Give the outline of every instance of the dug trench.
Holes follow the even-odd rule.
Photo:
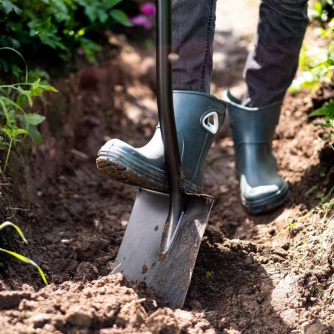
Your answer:
[[[24,246],[11,230],[2,230],[0,243],[2,248],[14,250],[32,259],[41,266],[50,284],[44,287],[37,270],[33,267],[1,254],[0,281],[0,310],[1,334],[14,333],[169,333],[332,333],[334,325],[334,279],[334,226],[330,208],[326,210],[318,203],[330,202],[333,180],[334,151],[329,147],[328,130],[313,125],[308,115],[321,101],[333,97],[332,85],[324,86],[314,93],[303,92],[295,96],[288,94],[283,105],[281,119],[275,135],[273,146],[281,175],[288,180],[292,193],[286,205],[269,214],[251,216],[245,213],[240,202],[238,184],[235,178],[233,145],[227,119],[207,158],[205,193],[215,196],[215,204],[200,249],[184,309],[171,310],[141,282],[126,282],[120,274],[110,275],[133,206],[137,188],[104,178],[96,169],[95,162],[97,151],[109,138],[118,138],[138,147],[145,144],[153,133],[157,120],[154,61],[152,51],[143,52],[123,46],[118,57],[94,67],[87,68],[55,84],[59,92],[50,94],[36,108],[47,117],[41,128],[43,143],[39,146],[33,146],[20,155],[12,153],[9,172],[1,178],[1,221],[9,220],[21,227],[30,244]],[[230,67],[236,71],[230,82],[225,77],[223,86],[215,80],[220,73],[214,72],[214,93],[219,97],[227,86],[238,86],[241,76],[240,63],[244,61],[246,53],[241,41],[238,45],[238,56]]]

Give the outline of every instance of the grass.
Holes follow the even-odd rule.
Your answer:
[[[30,264],[37,268],[42,279],[46,286],[47,285],[48,285],[44,272],[42,270],[35,262],[28,258],[15,252],[10,251],[2,248],[0,248],[0,251],[11,255],[16,258],[25,263]],[[1,230],[5,227],[10,226],[14,227],[21,238],[26,245],[28,243],[24,235],[18,226],[8,221],[6,221],[0,225],[0,230]]]

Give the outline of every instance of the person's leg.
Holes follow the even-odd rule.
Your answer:
[[[198,0],[194,1],[186,0],[173,0],[173,29],[172,33],[173,43],[172,50],[178,56],[178,60],[173,64],[173,86],[174,90],[198,91],[208,93],[210,92],[210,88],[212,68],[213,42],[215,26],[216,10],[216,0]]]
[[[260,6],[258,26],[253,48],[249,54],[244,71],[244,76],[247,86],[247,92],[243,98],[243,105],[250,107],[261,107],[282,100],[295,75],[298,65],[299,52],[303,41],[308,22],[307,10],[308,0],[262,0]]]
[[[173,51],[177,56],[177,60],[173,64],[174,111],[179,143],[183,174],[185,178],[185,189],[189,192],[201,192],[204,181],[204,165],[206,156],[224,120],[226,106],[224,102],[208,94],[210,90],[210,86],[212,67],[212,46],[214,33],[216,0],[173,0]],[[165,167],[164,151],[161,136],[160,127],[158,126],[154,135],[150,142],[142,148],[135,148],[117,139],[110,140],[100,149],[97,160],[97,166],[101,173],[110,178],[126,183],[158,191],[168,192],[168,182]]]
[[[228,108],[235,150],[236,169],[240,184],[240,189],[242,202],[247,211],[254,214],[269,211],[281,205],[288,199],[289,191],[287,182],[277,174],[276,160],[272,151],[272,141],[276,126],[279,120],[282,102],[287,89],[291,83],[297,70],[299,53],[308,22],[307,13],[307,0],[262,0],[260,7],[260,17],[254,46],[247,60],[244,73],[247,86],[247,92],[241,101],[233,97],[228,91],[225,95],[225,100],[230,103]]]

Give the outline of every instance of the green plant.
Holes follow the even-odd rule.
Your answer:
[[[211,271],[206,271],[206,276],[207,278],[211,278],[212,277],[214,273],[213,274],[213,270]]]
[[[294,93],[299,92],[303,88],[314,90],[320,83],[330,82],[333,80],[334,58],[334,41],[331,41],[326,49],[324,48],[309,48],[305,45],[304,45],[300,54],[299,63],[301,71],[300,75],[295,79],[289,89],[290,92]],[[334,20],[331,23],[331,29],[334,29]],[[331,34],[333,34],[333,30],[331,30]]]
[[[310,117],[320,116],[324,116],[324,121],[322,122],[315,122],[314,124],[319,126],[331,128],[334,132],[334,104],[333,100],[328,101],[330,102],[324,104],[321,108],[319,108],[311,113],[309,116]]]
[[[328,21],[331,16],[333,12],[334,7],[334,3],[333,0],[320,0],[322,1],[318,1],[314,2],[313,6],[314,7],[309,10],[309,14],[312,19],[312,20],[316,20],[322,22],[320,23],[328,22]]]
[[[326,0],[314,3],[314,8],[311,12],[312,18],[321,22],[321,26],[314,28],[321,39],[326,39],[328,42],[328,46],[324,48],[320,48],[308,47],[305,42],[300,53],[299,64],[301,71],[300,75],[295,79],[289,89],[289,91],[294,93],[299,92],[303,88],[314,90],[318,85],[320,83],[333,81],[334,59],[334,21],[333,17],[334,7],[332,0]]]
[[[48,283],[45,276],[43,271],[42,270],[35,262],[24,256],[14,252],[1,248],[0,247],[0,251],[11,255],[23,262],[26,263],[30,264],[36,267],[37,268],[44,283],[47,285]],[[27,244],[28,243],[22,232],[18,226],[10,222],[6,221],[0,225],[0,230],[7,226],[11,226],[15,228],[20,237],[22,238],[23,242]]]
[[[309,117],[324,116],[323,121],[318,122],[314,122],[315,125],[321,126],[323,127],[330,128],[331,132],[327,139],[329,141],[328,145],[333,149],[334,149],[333,143],[329,142],[334,136],[334,104],[333,100],[328,101],[330,102],[324,104],[322,107],[317,109],[310,114]]]
[[[318,189],[318,186],[317,185],[310,188],[310,189],[306,191],[305,196],[308,196],[316,190]]]
[[[327,214],[327,213],[333,209],[334,203],[334,198],[332,198],[329,202],[322,204],[322,208],[324,209],[326,216]]]
[[[308,217],[316,212],[320,209],[323,209],[325,213],[325,217],[329,211],[333,209],[334,201],[333,197],[329,202],[326,202],[331,196],[334,191],[334,185],[329,191],[329,192],[323,195],[323,194],[319,196],[320,202],[310,210],[302,216],[295,220],[291,223],[287,227],[277,234],[277,236],[278,236],[290,230],[299,223],[303,221]]]
[[[0,85],[0,150],[7,150],[6,158],[1,172],[4,173],[7,167],[9,157],[13,146],[23,138],[24,139],[27,135],[34,140],[37,144],[41,143],[41,136],[37,128],[37,125],[44,121],[45,117],[36,113],[27,113],[23,110],[29,105],[31,108],[33,104],[33,97],[41,97],[45,91],[49,91],[50,90],[56,92],[55,88],[49,85],[41,83],[40,79],[38,79],[34,82],[28,82],[28,71],[24,59],[20,53],[13,49],[9,48],[0,48],[0,50],[9,50],[17,54],[23,61],[25,65],[25,79],[23,83],[5,84]]]
[[[113,25],[118,24],[125,26],[133,26],[121,6],[127,7],[126,1],[122,5],[123,0],[0,0],[0,27],[1,31],[0,46],[13,48],[19,50],[29,62],[33,58],[35,62],[39,58],[45,62],[45,58],[68,60],[76,54],[84,54],[89,60],[94,61],[94,54],[102,48],[96,41],[96,32],[109,28]],[[12,58],[0,57],[0,70],[19,76],[21,71]]]

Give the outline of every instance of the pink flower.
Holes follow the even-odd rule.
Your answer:
[[[50,149],[49,152],[49,157],[52,158],[53,158],[56,152],[55,149]]]
[[[130,18],[130,21],[134,24],[138,26],[141,26],[145,28],[146,29],[151,29],[152,27],[152,23],[147,17],[143,15],[140,15],[132,18]]]
[[[151,3],[145,3],[140,6],[140,8],[141,12],[146,15],[149,16],[155,16],[156,14],[156,9],[155,4]]]
[[[79,55],[84,55],[85,53],[83,49],[82,48],[78,48],[77,51]]]

